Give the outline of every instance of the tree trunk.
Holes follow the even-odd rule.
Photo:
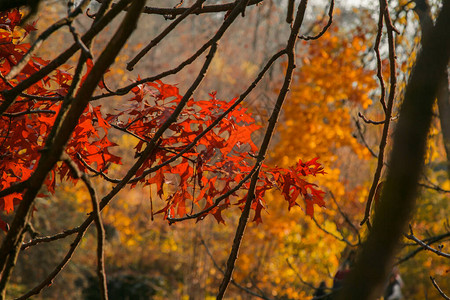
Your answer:
[[[446,67],[441,76],[439,87],[438,86],[437,99],[440,122],[445,150],[446,152],[446,165],[448,174],[450,179],[450,97],[448,75],[448,71]],[[418,16],[422,34],[423,37],[428,36],[433,27],[433,22],[430,13],[430,9],[427,0],[415,0],[416,4],[415,11]]]
[[[432,106],[437,95],[440,81],[449,61],[450,53],[450,1],[443,1],[443,6],[436,23],[429,33],[422,38],[422,49],[419,54],[406,89],[405,96],[394,138],[394,143],[389,165],[389,172],[383,190],[380,202],[376,208],[373,227],[358,256],[357,262],[351,272],[338,299],[347,300],[358,300],[375,299],[381,295],[388,275],[391,270],[399,242],[414,210],[416,194],[418,190],[418,180],[420,176],[426,151],[426,142],[432,118]]]

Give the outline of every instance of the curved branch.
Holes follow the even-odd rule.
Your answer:
[[[72,243],[70,244],[70,248],[68,252],[61,262],[57,265],[53,271],[39,284],[22,296],[17,298],[16,300],[22,300],[30,298],[31,296],[39,294],[43,289],[51,285],[56,277],[62,270],[70,260],[83,237],[90,224],[90,223],[86,226],[80,226],[76,237]]]
[[[336,0],[331,0],[329,11],[328,13],[329,19],[327,23],[323,28],[317,35],[313,36],[305,36],[303,35],[299,37],[300,39],[305,40],[314,40],[318,39],[325,34],[325,33],[331,25],[333,20],[333,12],[335,1]]]
[[[434,279],[431,275],[430,277],[430,281],[431,280],[433,285],[442,297],[447,300],[450,300],[450,296],[449,298],[441,289],[437,283],[436,284],[435,277]]]
[[[257,164],[262,162],[265,158],[266,153],[270,142],[281,111],[281,107],[285,100],[289,89],[295,67],[295,46],[300,28],[302,24],[307,4],[307,0],[302,0],[299,5],[293,26],[285,49],[288,57],[288,63],[284,81],[271,115],[269,119],[269,123],[257,157]],[[258,168],[253,176],[252,176],[249,189],[243,210],[236,230],[231,252],[228,259],[224,277],[219,288],[217,299],[222,299],[229,284],[238,254],[240,246],[248,220],[251,205],[255,198],[255,193],[256,185],[259,175],[260,168]]]
[[[149,7],[145,7],[142,13],[151,14],[156,14],[166,16],[172,16],[172,17],[183,14],[183,13],[190,8],[163,8]],[[195,14],[214,13],[222,12],[226,12],[231,10],[235,7],[235,2],[230,3],[221,4],[213,5],[209,5],[195,11]],[[258,4],[264,1],[262,0],[250,0],[247,5],[250,6]]]
[[[99,207],[97,193],[86,173],[80,171],[75,163],[68,157],[68,156],[64,157],[64,161],[69,167],[75,175],[76,178],[81,178],[85,185],[87,189],[91,199],[93,211],[94,222],[96,226],[97,232],[97,272],[99,281],[101,300],[108,300],[107,282],[106,280],[104,260],[104,249],[105,233]]]
[[[346,213],[343,212],[336,199],[334,195],[330,190],[329,192],[331,197],[335,203],[338,210],[342,217],[344,217],[344,219],[350,226],[355,232],[357,236],[358,241],[358,245],[361,244],[361,237],[358,229],[351,221]]]
[[[410,230],[410,234],[405,234],[404,236],[408,239],[413,241],[422,247],[423,249],[428,250],[434,253],[439,256],[442,256],[446,258],[450,258],[450,254],[437,250],[431,247],[423,241],[416,237],[413,232],[411,225],[409,226]]]
[[[384,84],[381,75],[381,64],[378,65],[378,71],[377,76],[379,76],[382,87],[382,95],[380,101],[385,109],[385,118],[382,135],[379,147],[377,166],[366,204],[365,215],[360,225],[362,225],[369,220],[372,203],[381,175],[384,164],[384,158],[392,115],[392,111],[396,92],[397,81],[396,74],[397,71],[396,64],[395,41],[393,33],[397,30],[393,27],[388,8],[387,0],[380,0],[380,18],[377,38],[377,46],[378,44],[381,37],[382,23],[382,19],[384,18],[387,28],[389,55],[390,85],[387,105],[384,104],[384,95],[383,86]],[[378,45],[377,48],[377,63],[381,63],[379,55]]]

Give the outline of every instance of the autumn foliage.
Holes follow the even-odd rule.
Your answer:
[[[211,213],[218,222],[224,222],[221,212],[233,205],[241,207],[245,201],[250,177],[260,166],[251,166],[258,149],[252,140],[252,134],[260,128],[246,108],[234,100],[228,101],[216,99],[216,93],[211,93],[209,99],[201,100],[190,99],[180,116],[158,142],[157,148],[138,170],[130,183],[132,187],[139,183],[156,187],[157,195],[166,202],[165,207],[154,214],[162,213],[171,223],[182,217],[189,217],[195,213],[198,221]],[[139,140],[135,147],[135,157],[139,157],[144,146],[153,136],[156,131],[171,115],[182,98],[177,87],[157,81],[138,85],[132,89],[132,96],[127,98],[122,109],[108,112],[94,102],[89,104],[80,118],[65,151],[68,157],[75,162],[80,171],[102,176],[106,180],[114,182],[119,180],[108,177],[110,164],[121,164],[121,158],[113,153],[115,144],[108,133],[112,130],[131,135]],[[63,98],[68,92],[72,78],[70,66],[65,65],[28,88],[9,108],[0,120],[1,139],[0,188],[4,190],[27,180],[33,172],[54,126]],[[290,208],[296,205],[301,206],[310,217],[314,215],[314,205],[324,206],[323,193],[316,185],[308,181],[307,177],[325,173],[316,158],[306,162],[298,161],[293,167],[286,169],[263,165],[252,206],[255,212],[254,221],[261,222],[261,212],[266,206],[264,198],[266,191],[276,187],[281,191]],[[2,79],[0,89],[7,90],[15,86],[49,62],[34,56],[15,78],[9,81],[4,79],[31,46],[22,41],[31,30],[35,30],[34,26],[19,27],[20,13],[16,10],[1,15],[0,68]],[[47,192],[54,193],[57,180],[69,180],[74,182],[78,180],[66,163],[59,163],[47,178],[42,196]],[[21,193],[12,193],[1,198],[1,209],[10,213],[21,200]],[[88,67],[82,83],[93,64],[88,60]],[[8,225],[2,220],[2,227],[5,231]],[[99,89],[107,89],[103,84],[99,84]]]
[[[403,122],[400,105],[407,102],[408,76],[420,54],[419,23],[412,17],[419,13],[418,1],[400,1],[398,8],[385,1],[359,8],[349,4],[288,1],[287,5],[268,0],[204,1],[182,1],[172,8],[170,1],[156,5],[137,0],[59,2],[53,7],[37,7],[27,4],[7,4],[22,10],[0,7],[0,199],[0,298],[57,298],[114,299],[117,295],[139,299],[225,299],[306,299],[321,294],[321,288],[333,299],[340,296],[333,276],[350,266],[350,272],[360,272],[359,261],[377,261],[378,269],[351,277],[357,282],[347,292],[382,294],[382,284],[395,261],[405,282],[403,293],[406,298],[440,296],[425,276],[434,275],[444,291],[449,288],[443,279],[448,272],[443,247],[449,236],[445,211],[450,185],[443,166],[444,149],[440,135],[445,130],[443,105],[434,109],[434,121],[427,143],[428,153],[419,180],[406,189],[389,181],[390,174],[409,168],[408,175],[420,170],[418,162],[397,167],[388,157],[397,152],[397,162],[414,153],[414,144],[400,153],[394,134]],[[396,216],[414,211],[403,204],[403,193],[385,203],[391,192],[411,191],[419,186],[422,194],[408,235],[396,223]],[[364,247],[376,231],[382,238],[364,254]],[[438,5],[433,4],[429,18],[438,11]],[[397,206],[380,213],[387,203]],[[390,260],[378,261],[389,250]],[[382,237],[398,234],[387,242]],[[395,243],[400,251],[393,253]]]

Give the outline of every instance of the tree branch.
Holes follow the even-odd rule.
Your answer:
[[[194,214],[186,215],[185,217],[175,218],[168,217],[169,224],[172,224],[177,222],[186,220],[190,219],[201,218],[203,217],[209,212],[218,206],[222,201],[226,199],[241,188],[243,184],[249,180],[255,173],[259,169],[261,164],[257,163],[249,173],[234,187],[224,194],[220,196],[216,199],[212,205],[199,212]]]
[[[63,64],[79,50],[79,44],[75,43],[69,48],[44,67],[39,70],[10,90],[6,90],[1,92],[4,98],[3,102],[0,106],[0,115],[2,115],[10,106],[18,95],[38,81],[42,79]],[[132,0],[121,0],[118,4],[113,7],[110,11],[85,33],[81,39],[85,44],[89,42],[113,20]]]
[[[376,48],[378,69],[377,74],[380,80],[382,94],[380,101],[385,109],[385,118],[382,135],[379,147],[377,166],[366,204],[365,215],[360,225],[362,225],[369,220],[372,203],[381,175],[384,164],[384,157],[389,131],[390,124],[392,116],[392,112],[396,90],[397,81],[396,76],[396,63],[395,42],[393,33],[397,30],[393,26],[389,14],[387,0],[380,0],[380,18],[376,43]],[[388,38],[389,57],[390,85],[387,106],[384,103],[384,84],[381,73],[381,61],[378,47],[381,37],[383,18],[385,21]]]
[[[29,185],[17,210],[9,231],[0,248],[0,270],[2,270],[2,280],[7,282],[13,268],[6,265],[6,261],[14,250],[20,248],[23,238],[24,229],[31,216],[31,212],[34,201],[37,194],[48,174],[62,155],[65,146],[77,124],[78,118],[83,112],[93,92],[104,73],[114,61],[116,56],[123,46],[135,28],[145,1],[143,0],[135,0],[115,34],[107,45],[79,90],[72,106],[68,109],[60,128],[56,134],[51,148],[44,152],[35,171],[29,179]],[[5,298],[5,287],[0,287],[0,291],[1,297]],[[16,254],[14,260],[18,259]]]
[[[358,256],[357,262],[349,275],[339,299],[347,300],[366,299],[375,299],[379,296],[392,266],[395,253],[400,239],[414,209],[417,190],[417,184],[422,171],[426,147],[427,134],[430,127],[432,116],[432,108],[438,89],[440,75],[447,66],[450,56],[450,2],[444,1],[435,26],[428,37],[424,37],[422,41],[422,50],[419,54],[406,89],[394,138],[394,144],[389,164],[390,166],[379,204],[375,212],[375,217],[372,229]]]
[[[142,13],[151,14],[156,14],[166,16],[170,16],[174,17],[182,14],[190,8],[163,8],[149,7],[145,7]],[[214,13],[223,12],[229,11],[233,9],[235,5],[235,2],[229,3],[213,5],[203,6],[203,8],[197,10],[194,14]],[[262,0],[250,0],[247,5],[250,6],[258,4],[264,1]]]
[[[76,227],[72,229],[65,230],[62,232],[53,235],[41,237],[37,237],[26,243],[22,243],[21,250],[25,250],[32,246],[42,243],[47,243],[62,239],[73,234],[80,232],[81,228],[82,227]]]
[[[335,1],[336,0],[331,0],[331,1],[328,14],[329,18],[327,23],[323,28],[317,35],[313,36],[307,36],[301,35],[299,38],[303,40],[315,40],[320,38],[327,30],[331,25],[333,20],[333,12]]]
[[[144,173],[140,176],[134,178],[129,182],[136,182],[140,180],[149,174],[150,174],[173,162],[194,147],[201,138],[219,124],[223,118],[224,118],[240,104],[244,101],[247,97],[254,89],[264,76],[275,61],[284,54],[286,53],[285,50],[281,50],[272,56],[256,78],[248,88],[239,97],[231,106],[212,122],[208,127],[195,137],[193,141],[189,144],[181,151],[176,155],[172,157],[168,160],[143,172]]]
[[[106,278],[104,260],[104,250],[105,232],[100,212],[97,194],[91,182],[86,173],[80,171],[75,163],[67,156],[65,156],[64,161],[69,167],[75,175],[76,178],[81,178],[85,185],[89,193],[91,199],[93,210],[94,222],[96,226],[97,232],[97,272],[99,281],[100,293],[102,300],[108,300],[107,282]]]
[[[251,295],[259,298],[267,300],[272,300],[265,295],[261,295],[245,287],[238,283],[233,279],[231,279],[231,284],[232,284],[238,288]],[[200,236],[200,240],[202,244],[205,248],[207,255],[209,256],[215,267],[220,273],[224,274],[224,272],[222,268],[218,265],[209,249],[204,240]]]
[[[432,276],[430,276],[430,280],[431,280],[433,285],[442,297],[447,300],[450,300],[450,296],[449,298],[441,289],[435,280]]]
[[[413,232],[411,224],[410,226],[409,224],[410,234],[405,234],[404,236],[408,239],[413,241],[422,247],[423,249],[428,250],[434,253],[439,256],[442,256],[446,258],[450,258],[450,254],[445,253],[439,250],[437,250],[431,247],[423,241],[416,237]]]
[[[179,24],[187,17],[202,7],[203,3],[207,0],[197,0],[193,5],[182,14],[167,27],[156,37],[136,55],[127,65],[127,70],[131,71],[140,59],[146,54],[155,46],[175,28]]]
[[[265,158],[266,153],[274,131],[281,109],[283,103],[289,90],[295,65],[295,46],[300,28],[302,24],[307,4],[307,0],[302,0],[299,5],[297,13],[286,48],[285,48],[288,59],[288,64],[283,85],[280,91],[274,108],[272,112],[266,132],[257,157],[257,164],[262,162]],[[222,299],[229,284],[237,257],[246,226],[248,221],[251,204],[254,201],[256,184],[259,176],[259,167],[253,176],[252,176],[246,201],[236,231],[231,252],[228,259],[224,277],[218,291],[217,299]]]

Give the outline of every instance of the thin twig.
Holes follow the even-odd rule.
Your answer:
[[[56,112],[52,110],[28,110],[30,111],[25,111],[14,113],[4,113],[3,116],[4,116],[12,118],[19,117],[24,115],[35,114],[56,114]]]
[[[424,183],[419,183],[419,186],[421,186],[425,188],[434,190],[441,193],[450,193],[450,190],[447,190],[440,187],[436,185],[432,185]]]
[[[100,176],[106,180],[107,181],[113,183],[118,183],[122,180],[118,179],[112,178],[107,175],[102,171],[98,171],[92,167],[83,159],[79,153],[77,153],[77,157],[80,162],[91,172],[95,174],[95,176]]]
[[[358,120],[359,119],[354,118],[355,124],[358,130],[358,132],[364,145],[366,148],[371,154],[374,158],[378,158],[378,156],[368,144],[366,140],[360,124]]]
[[[441,289],[435,280],[436,279],[431,276],[430,275],[430,280],[431,280],[433,285],[442,297],[447,300],[450,300],[450,296],[449,298]]]
[[[97,232],[97,271],[99,282],[100,292],[102,300],[108,300],[108,295],[104,261],[104,250],[105,232],[102,220],[96,191],[86,173],[80,171],[75,163],[66,155],[63,160],[69,167],[74,175],[75,178],[81,178],[85,185],[88,190],[91,199],[93,210],[94,222],[96,226]]]
[[[28,242],[22,244],[21,249],[21,250],[25,250],[32,246],[42,243],[47,243],[55,241],[61,239],[65,238],[80,231],[80,227],[79,226],[72,229],[65,230],[62,232],[53,235],[41,237],[37,237]]]
[[[296,275],[296,276],[300,281],[303,284],[311,289],[316,290],[317,288],[317,287],[310,283],[304,280],[303,279],[295,268],[293,267],[288,258],[286,258],[286,262],[288,266]]]
[[[88,58],[93,59],[92,53],[91,53],[89,49],[84,43],[76,31],[75,27],[74,27],[72,22],[70,22],[66,25],[68,26],[71,33],[75,42],[80,48],[84,55]]]
[[[385,108],[385,122],[379,147],[377,167],[369,193],[366,205],[365,215],[360,225],[362,225],[369,220],[372,203],[384,164],[384,157],[389,131],[390,124],[392,116],[392,112],[396,90],[397,81],[396,76],[396,64],[395,41],[393,33],[397,30],[393,27],[388,8],[387,0],[380,0],[380,19],[377,38],[377,63],[382,63],[379,60],[379,51],[378,47],[382,29],[382,19],[384,18],[387,28],[389,55],[390,77],[390,83],[389,94],[386,107]],[[382,88],[382,93],[380,101],[383,105],[382,99],[384,99],[383,82],[381,77],[379,77]],[[378,67],[378,73],[381,74],[381,64]]]
[[[216,199],[212,205],[197,213],[178,218],[174,218],[168,217],[169,224],[186,220],[204,217],[207,213],[216,208],[220,203],[221,202],[226,199],[234,193],[238,191],[242,186],[242,185],[250,179],[260,167],[260,162],[259,164],[257,163],[247,175],[234,187],[227,192],[223,194]]]
[[[127,129],[129,127],[128,124],[125,128],[114,124],[110,124],[112,127],[118,130],[131,135],[132,136],[141,141],[147,143],[150,141],[138,135]],[[162,147],[160,146],[157,148],[177,155],[178,155],[178,152],[175,151],[166,147]],[[195,160],[186,156],[182,155],[181,155],[177,157],[182,157],[189,161],[193,163],[195,163]]]
[[[207,0],[197,0],[194,4],[176,19],[167,27],[156,37],[136,55],[127,65],[127,70],[131,71],[140,59],[146,54],[155,46],[175,28],[179,24],[187,17],[193,13],[197,10],[202,7],[203,3]]]
[[[419,245],[426,250],[428,250],[434,253],[439,256],[442,256],[446,258],[450,258],[450,254],[442,252],[443,251],[437,250],[431,247],[423,241],[416,237],[413,232],[411,224],[410,226],[409,224],[410,234],[405,234],[404,236],[408,239],[413,241]]]
[[[342,238],[338,237],[338,236],[322,227],[314,217],[312,217],[312,219],[313,221],[320,230],[329,235],[340,241],[345,243],[349,246],[351,247],[355,247],[359,245],[359,243],[354,244],[352,243],[342,235],[342,233],[341,232]]]
[[[386,123],[386,121],[375,121],[368,119],[360,112],[358,113],[358,117],[359,117],[367,124],[377,125],[381,125]]]
[[[259,298],[267,300],[272,300],[265,295],[261,295],[245,287],[238,283],[233,279],[231,279],[231,284],[251,295]],[[218,265],[214,258],[214,257],[206,243],[203,239],[204,238],[200,237],[200,240],[202,244],[205,248],[207,254],[213,263],[215,267],[220,273],[224,274],[224,272],[222,268]]]
[[[343,212],[336,199],[334,195],[330,190],[329,192],[331,197],[335,203],[339,212],[344,218],[344,219],[350,226],[355,232],[357,236],[358,240],[358,245],[361,244],[361,239],[359,231],[353,223],[349,218],[347,214]]]
[[[142,13],[151,14],[156,14],[166,16],[171,16],[175,17],[175,16],[183,14],[183,13],[190,8],[165,8],[149,7],[145,7]],[[203,6],[203,8],[196,10],[195,14],[226,12],[232,10],[235,6],[235,2],[231,2],[233,3],[229,3],[213,5]],[[248,6],[255,5],[264,1],[262,0],[251,0],[248,2]]]
[[[333,12],[335,0],[331,0],[331,1],[328,13],[329,18],[327,23],[323,28],[317,35],[313,36],[305,36],[303,35],[299,37],[300,39],[305,40],[314,40],[318,39],[325,34],[325,33],[331,25],[333,20]]]
[[[440,241],[448,237],[450,237],[450,232],[448,232],[443,234],[442,234],[425,239],[422,241],[428,246]],[[414,250],[412,251],[396,262],[397,265],[402,263],[410,259],[420,252],[426,249],[418,245],[418,247]]]

